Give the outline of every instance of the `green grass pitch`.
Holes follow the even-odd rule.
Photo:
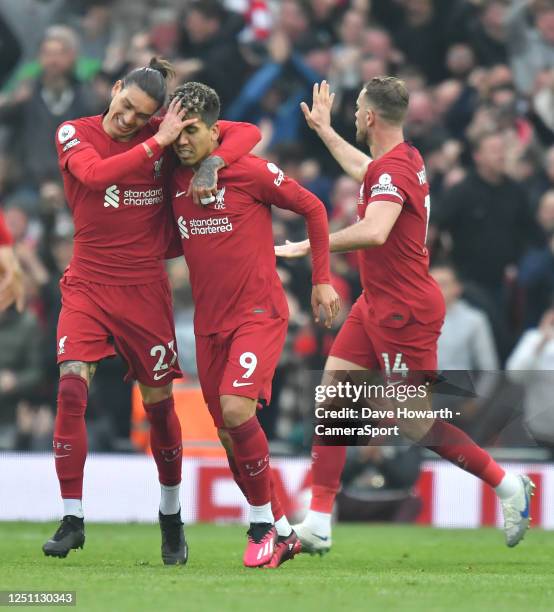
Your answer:
[[[494,529],[466,530],[442,530],[410,526],[352,525],[335,527],[333,550],[323,558],[301,555],[276,570],[248,570],[242,567],[242,553],[245,540],[245,527],[198,525],[186,528],[191,555],[186,567],[164,567],[160,562],[158,525],[111,525],[87,524],[85,550],[71,552],[66,559],[45,558],[40,547],[55,529],[55,524],[0,523],[0,590],[77,590],[77,607],[65,609],[139,612],[143,610],[158,612],[182,611],[257,612],[400,610],[534,611],[554,609],[554,533],[533,529],[518,547],[509,550],[504,544],[502,532]]]

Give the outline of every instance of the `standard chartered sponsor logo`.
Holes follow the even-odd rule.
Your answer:
[[[118,186],[114,184],[108,187],[105,192],[104,199],[104,205],[106,208],[111,206],[115,208],[119,208],[120,203],[126,206],[149,206],[163,204],[163,188],[153,188],[145,190],[125,190],[122,195]]]
[[[181,237],[185,239],[189,239],[189,231],[187,227],[186,220],[181,216],[180,216],[177,221],[178,227]]]
[[[201,236],[225,233],[233,231],[233,226],[228,216],[204,218],[200,219],[191,219],[187,221],[182,216],[177,219],[178,227],[182,238],[188,239],[192,236],[196,235]]]
[[[119,208],[119,197],[120,193],[119,189],[117,185],[111,185],[106,189],[104,199],[104,207],[108,207],[111,206],[115,208]]]
[[[152,188],[147,190],[125,190],[123,196],[123,204],[126,206],[148,206],[161,204],[163,201],[163,188]]]

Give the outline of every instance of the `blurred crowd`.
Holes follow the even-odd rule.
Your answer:
[[[304,120],[298,103],[310,100],[313,83],[327,78],[336,94],[332,122],[340,134],[355,143],[354,106],[361,85],[376,75],[393,74],[404,79],[412,93],[405,136],[421,150],[426,162],[432,202],[428,244],[432,258],[432,271],[446,297],[448,312],[439,347],[439,368],[453,370],[507,370],[493,375],[474,374],[478,397],[464,403],[462,423],[481,444],[530,445],[524,430],[543,446],[554,447],[553,379],[547,373],[554,368],[554,5],[552,0],[137,0],[0,0],[0,201],[27,279],[30,306],[22,316],[12,310],[0,315],[0,448],[42,449],[50,446],[57,382],[55,331],[60,302],[58,282],[72,254],[72,223],[64,199],[54,146],[54,131],[62,121],[102,112],[108,105],[112,83],[134,67],[145,65],[154,54],[173,60],[178,71],[172,87],[187,80],[200,80],[215,88],[222,98],[222,118],[257,123],[264,136],[255,153],[269,158],[322,199],[334,230],[355,222],[359,185],[343,173]],[[288,342],[275,380],[273,408],[260,414],[269,436],[291,449],[305,446],[303,420],[314,406],[305,382],[308,371],[321,369],[335,332],[314,326],[309,312],[310,262],[278,262],[281,278],[288,295],[291,314]],[[123,364],[115,359],[101,365],[92,388],[89,415],[92,448],[100,451],[128,448],[131,388],[122,383]],[[174,291],[180,362],[189,382],[195,382],[191,295],[185,261],[173,260],[168,267]],[[333,281],[343,300],[343,318],[360,291],[355,253],[332,256]],[[275,242],[304,237],[303,221],[284,211],[274,211]],[[543,371],[533,379],[520,371]]]

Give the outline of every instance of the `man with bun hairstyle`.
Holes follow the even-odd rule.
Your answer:
[[[111,102],[104,114],[66,122],[57,129],[56,144],[66,197],[74,218],[74,255],[61,281],[62,303],[57,332],[57,348],[60,378],[53,447],[64,510],[60,527],[42,548],[47,556],[65,557],[71,549],[82,548],[85,540],[82,500],[83,473],[87,450],[85,418],[89,386],[99,361],[119,353],[129,367],[126,380],[137,380],[151,429],[151,448],[158,470],[161,492],[159,519],[162,533],[162,559],[165,564],[185,564],[189,555],[180,515],[179,491],[182,459],[182,437],[172,395],[172,380],[179,376],[171,296],[163,259],[176,256],[166,185],[175,162],[169,147],[185,127],[197,120],[187,119],[177,100],[170,104],[162,119],[153,116],[163,107],[167,93],[167,78],[173,74],[171,64],[153,57],[148,66],[135,69],[113,85]],[[261,136],[256,126],[223,122],[220,144],[205,163],[191,191],[196,202],[216,191],[217,170],[248,152]]]

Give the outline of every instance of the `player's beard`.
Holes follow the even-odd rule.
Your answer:
[[[367,128],[359,127],[357,127],[356,134],[356,141],[361,144],[366,144],[367,142],[368,137]]]

